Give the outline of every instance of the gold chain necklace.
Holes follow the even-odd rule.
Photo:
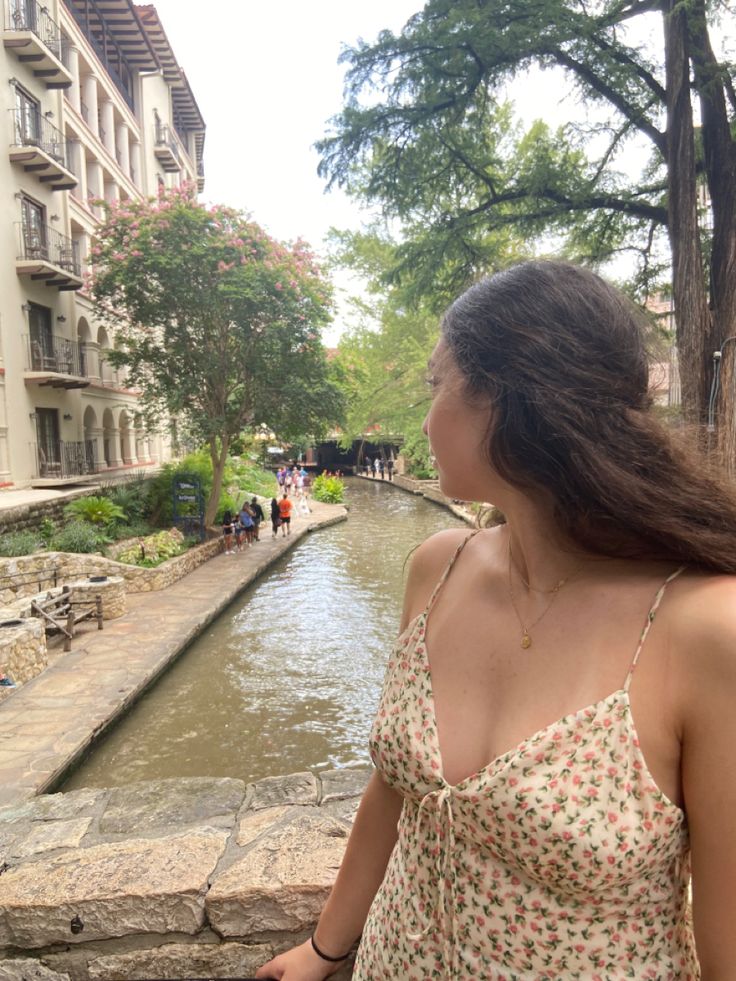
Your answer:
[[[524,578],[514,560],[511,548],[511,541],[509,537],[509,555],[508,578],[509,592],[511,604],[522,631],[521,647],[526,650],[532,646],[531,629],[535,627],[548,612],[562,587],[579,571],[580,566],[566,577],[558,581],[552,589],[547,590],[531,587]],[[513,589],[511,569],[513,564],[526,588],[541,593],[551,594],[551,598],[542,613],[529,625],[525,624],[517,607]]]

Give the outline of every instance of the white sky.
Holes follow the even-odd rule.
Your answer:
[[[311,146],[324,134],[327,120],[342,108],[343,67],[337,64],[342,43],[354,43],[359,36],[372,41],[382,28],[400,29],[410,15],[423,7],[424,0],[282,0],[277,3],[249,0],[153,0],[178,61],[187,74],[207,126],[204,162],[206,182],[203,198],[246,210],[273,235],[283,241],[303,236],[318,250],[329,226],[357,226],[358,207],[336,192],[324,194],[324,183],[316,174],[318,156]]]

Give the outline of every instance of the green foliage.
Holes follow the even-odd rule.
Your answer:
[[[345,486],[343,481],[336,477],[329,477],[323,474],[319,474],[315,479],[313,485],[312,495],[315,500],[325,503],[337,504],[342,502],[344,498],[344,492]]]
[[[437,474],[432,465],[427,437],[422,431],[418,433],[412,433],[403,444],[401,450],[407,464],[407,471],[409,475],[417,479],[425,479],[436,478]]]
[[[244,495],[250,494],[265,497],[273,496],[276,485],[276,481],[274,473],[244,460],[231,458],[230,462],[233,483],[237,484],[240,492]]]
[[[114,505],[124,512],[128,523],[139,521],[149,513],[150,504],[148,498],[148,480],[138,480],[122,484],[114,484],[103,491],[105,497]]]
[[[110,537],[115,541],[119,541],[128,539],[145,537],[151,534],[154,530],[148,521],[140,519],[121,524],[117,524],[112,527],[108,533]]]
[[[100,551],[107,542],[107,538],[99,532],[98,527],[85,520],[75,520],[64,526],[57,534],[52,542],[52,546],[55,550],[74,553],[92,553]]]
[[[213,484],[213,468],[210,454],[205,450],[198,450],[185,456],[181,461],[164,464],[159,473],[150,481],[147,497],[147,507],[151,522],[158,526],[169,526],[173,519],[173,505],[172,500],[174,480],[177,476],[192,475],[200,478],[204,500],[208,500]],[[224,467],[224,484],[230,483],[231,472],[228,461]],[[220,505],[221,498],[218,498],[218,509]]]
[[[109,208],[92,250],[93,274],[91,284],[96,316],[115,331],[116,349],[108,355],[114,365],[127,367],[131,385],[138,387],[148,416],[177,415],[195,439],[209,449],[216,472],[206,510],[210,521],[217,509],[221,474],[230,441],[246,428],[266,425],[282,437],[314,435],[340,420],[342,409],[340,392],[330,379],[320,333],[331,317],[331,289],[310,249],[300,240],[288,245],[274,241],[246,215],[224,206],[205,207],[194,199],[191,188],[183,187],[145,201],[128,201]]]
[[[0,536],[0,556],[5,557],[10,557],[28,555],[36,551],[40,547],[39,535],[31,531],[17,531],[15,532],[9,532]]]
[[[107,528],[116,522],[123,521],[127,518],[125,512],[109,498],[102,496],[86,496],[73,501],[65,507],[64,512],[66,517],[89,523],[103,528]]]
[[[122,563],[136,565],[144,567],[154,567],[171,558],[183,553],[187,547],[184,536],[176,529],[171,529],[158,532],[141,540],[119,554],[117,559]]]
[[[50,518],[46,517],[40,521],[38,532],[45,545],[48,546],[53,539],[56,532],[56,526]]]

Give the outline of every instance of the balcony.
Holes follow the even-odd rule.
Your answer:
[[[100,471],[97,455],[97,449],[95,440],[87,440],[72,442],[57,440],[45,440],[42,444],[32,443],[32,450],[36,463],[33,479],[34,486],[48,486],[54,483],[74,481],[83,476],[94,474]]]
[[[16,271],[19,276],[28,276],[34,281],[44,281],[47,287],[55,287],[62,291],[76,290],[81,288],[83,284],[78,244],[68,237],[45,225],[30,227],[22,223],[16,223],[19,246],[16,262]]]
[[[203,192],[205,184],[205,175],[203,162],[200,159],[197,163],[197,184],[198,192]]]
[[[24,379],[27,384],[35,384],[41,387],[72,389],[86,387],[90,385],[84,350],[79,343],[61,336],[41,334],[37,336],[25,335],[23,339],[25,350],[25,364]]]
[[[66,89],[72,86],[72,76],[65,64],[67,43],[62,37],[60,28],[50,16],[47,9],[34,0],[5,0],[5,21],[2,35],[4,47],[13,52],[21,63],[28,63],[36,77],[42,79],[47,89]]]
[[[155,134],[154,153],[166,172],[179,172],[182,168],[180,144],[171,127],[157,121],[155,125]]]
[[[14,109],[9,111],[12,115],[13,139],[10,148],[10,159],[14,162],[21,163],[25,171],[36,175],[41,183],[48,184],[52,190],[67,190],[76,187],[77,180],[70,168],[70,141],[37,110],[21,109]]]

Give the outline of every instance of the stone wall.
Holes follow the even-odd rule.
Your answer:
[[[0,978],[91,981],[170,978],[251,977],[266,959],[309,937],[340,864],[352,820],[370,771],[350,768],[315,775],[308,772],[246,784],[236,779],[195,778],[147,782],[110,790],[86,790],[40,797],[0,809]],[[350,962],[335,977],[344,981],[352,975]]]
[[[0,604],[5,605],[25,596],[31,596],[56,583],[60,585],[75,579],[81,579],[93,575],[120,576],[125,580],[127,592],[134,593],[163,589],[175,582],[221,551],[222,539],[214,538],[190,549],[154,568],[142,568],[118,562],[98,554],[83,554],[46,551],[13,558],[0,558]]]
[[[100,492],[98,487],[87,487],[75,492],[65,492],[62,497],[14,507],[0,509],[0,534],[26,530],[37,530],[43,519],[49,519],[58,525],[64,522],[64,509],[72,500]]]
[[[0,628],[0,669],[9,675],[18,684],[25,683],[43,671],[48,663],[48,657],[44,625],[40,620],[30,619],[15,627],[9,628]],[[0,688],[0,698],[6,697],[14,690],[11,688]]]

